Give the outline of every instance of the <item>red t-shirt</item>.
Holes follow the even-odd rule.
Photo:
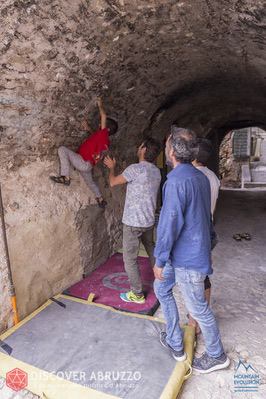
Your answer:
[[[95,132],[86,140],[82,143],[77,152],[79,154],[80,154],[85,161],[89,161],[92,165],[95,165],[100,159],[101,153],[106,150],[108,150],[110,144],[109,137],[109,132],[108,128],[104,128],[99,130]]]

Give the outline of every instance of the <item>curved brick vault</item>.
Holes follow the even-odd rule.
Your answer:
[[[174,119],[180,124],[191,125],[201,134],[209,133],[215,127],[219,128],[232,122],[247,120],[261,124],[265,123],[265,43],[266,11],[265,2],[260,0],[205,1],[175,1],[79,0],[59,0],[51,2],[47,0],[4,0],[1,5],[1,92],[2,125],[1,144],[3,149],[1,160],[12,160],[16,166],[40,156],[50,156],[62,141],[75,145],[78,139],[77,120],[85,110],[92,110],[94,96],[100,92],[107,98],[110,112],[118,118],[120,126],[119,143],[125,136],[126,142],[150,126],[160,135]]]

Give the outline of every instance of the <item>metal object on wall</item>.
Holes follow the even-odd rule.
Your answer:
[[[8,274],[9,284],[9,292],[11,300],[13,312],[13,316],[14,324],[16,325],[19,321],[17,307],[16,297],[15,290],[13,282],[11,267],[10,262],[8,247],[6,232],[4,216],[4,210],[2,198],[1,185],[0,186],[0,235],[0,239],[2,239],[3,252],[2,255],[3,262],[5,263]]]

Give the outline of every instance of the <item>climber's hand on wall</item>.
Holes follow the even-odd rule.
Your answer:
[[[82,119],[82,120],[80,124],[80,128],[83,132],[84,131],[91,133],[92,131],[92,130],[86,118]]]
[[[106,166],[110,169],[114,169],[116,165],[116,161],[115,158],[111,158],[110,156],[106,156],[104,159],[104,161],[103,161]]]

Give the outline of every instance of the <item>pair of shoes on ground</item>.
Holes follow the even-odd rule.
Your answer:
[[[125,302],[130,302],[138,304],[144,304],[145,302],[145,298],[143,294],[137,294],[132,291],[128,291],[130,292],[122,293],[120,295],[120,299],[121,299]]]
[[[60,184],[62,184],[68,186],[70,185],[71,180],[69,177],[63,176],[59,175],[61,176],[50,176],[50,179],[54,182]],[[99,197],[97,197],[96,200],[97,203],[100,208],[103,209],[106,207],[107,203],[103,198]]]
[[[217,370],[224,369],[228,367],[230,363],[230,359],[226,356],[225,352],[216,358],[209,356],[205,351],[200,358],[193,358],[192,368],[202,374],[206,374]],[[177,361],[181,362],[186,360],[187,356],[184,350],[177,351],[172,348],[167,342],[167,336],[166,332],[162,331],[160,333],[160,343],[166,348],[170,350],[173,358]]]
[[[248,241],[252,240],[251,239],[251,235],[248,233],[236,233],[238,234],[234,234],[233,237],[236,241],[242,241],[242,239],[244,239]]]

